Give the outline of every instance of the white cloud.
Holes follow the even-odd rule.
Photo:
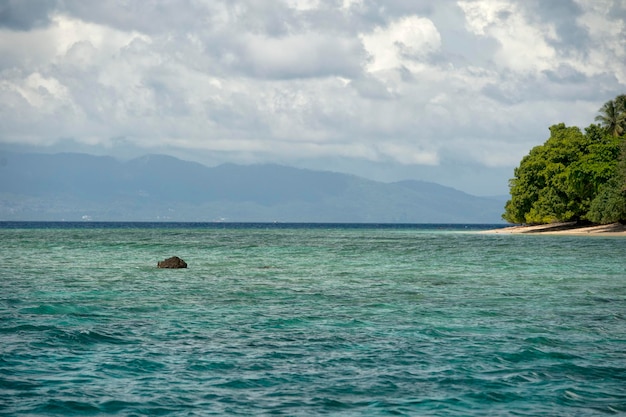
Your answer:
[[[347,10],[348,10],[356,6],[363,6],[363,0],[342,0],[342,9]]]
[[[318,8],[320,4],[320,0],[286,0],[289,7],[293,8],[297,10],[302,11],[310,10]]]
[[[57,55],[64,55],[75,43],[87,41],[97,49],[103,55],[115,53],[121,48],[129,44],[136,39],[140,39],[149,42],[149,37],[135,31],[128,32],[114,29],[110,27],[92,23],[85,22],[65,16],[58,15],[53,18],[52,36],[54,36],[54,41],[56,48]]]
[[[423,149],[419,145],[394,143],[395,142],[386,142],[377,146],[377,148],[382,155],[402,164],[411,165],[437,165],[439,162],[439,157],[436,151]]]
[[[593,75],[606,72],[613,73],[621,84],[626,84],[626,20],[612,20],[612,8],[616,5],[613,1],[601,0],[592,2],[579,0],[578,3],[583,10],[583,14],[576,21],[587,30],[591,39],[591,47],[587,54],[581,54],[577,62],[573,64],[575,68],[588,75]]]
[[[69,100],[69,93],[67,88],[54,78],[46,78],[37,72],[31,74],[19,85],[13,85],[17,92],[21,94],[31,106],[36,108],[40,111],[45,112],[51,112],[55,106],[55,102],[67,103]]]
[[[310,32],[277,38],[253,34],[242,37],[241,42],[243,51],[238,65],[257,76],[273,78],[313,77],[333,75],[352,76],[360,71],[360,61],[362,54],[360,44],[352,40],[333,37],[317,33]]]
[[[367,67],[368,71],[373,72],[397,68],[404,66],[411,66],[414,60],[423,60],[431,53],[439,49],[441,42],[439,33],[431,20],[417,16],[408,16],[393,22],[386,27],[377,27],[372,32],[361,35],[365,48],[371,56],[371,61]]]
[[[457,2],[459,6],[465,12],[467,28],[476,35],[492,37],[499,43],[500,47],[494,59],[502,69],[524,72],[537,72],[553,67],[556,53],[554,49],[547,41],[556,37],[555,30],[552,25],[534,23],[532,24],[526,20],[519,3],[508,0],[470,0]]]
[[[553,16],[547,16],[543,19],[537,19],[533,14],[537,11],[527,9],[528,4],[511,0],[462,0],[457,3],[465,13],[467,29],[477,35],[494,39],[500,46],[493,59],[502,70],[510,70],[518,72],[533,73],[549,70],[555,70],[566,65],[588,76],[592,76],[605,73],[613,73],[623,85],[626,82],[626,22],[622,19],[614,20],[612,14],[617,2],[609,0],[593,1],[581,0],[575,1],[582,12],[579,16],[571,16],[572,23],[583,29],[588,34],[590,45],[588,49],[580,49],[574,52],[571,48],[566,50],[560,50],[555,46],[560,42],[568,42],[562,38],[568,34],[558,33]],[[569,17],[558,16],[565,19]]]

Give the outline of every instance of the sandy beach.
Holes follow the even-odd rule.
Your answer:
[[[615,236],[626,236],[626,226],[622,224],[618,223],[603,225],[599,225],[583,226],[579,225],[574,222],[568,222],[564,223],[556,223],[541,225],[535,225],[529,226],[521,225],[495,229],[482,232],[488,234],[536,234],[559,235],[592,235]]]

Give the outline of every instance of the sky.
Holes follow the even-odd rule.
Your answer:
[[[0,149],[33,152],[81,152],[127,159],[157,152],[214,166],[223,163],[277,163],[291,166],[348,173],[386,182],[407,179],[433,181],[476,195],[508,195],[508,181],[522,157],[549,137],[548,127],[559,122],[583,128],[591,124],[604,102],[626,92],[626,0],[173,0],[104,0],[0,0]]]

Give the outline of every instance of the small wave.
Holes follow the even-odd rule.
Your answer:
[[[101,412],[100,407],[94,404],[88,402],[71,400],[65,400],[51,399],[34,410],[35,414],[50,415],[82,415],[95,414]]]
[[[35,389],[40,385],[37,383],[15,378],[6,378],[0,377],[0,389],[4,390],[21,391],[27,391]]]
[[[563,342],[560,341],[556,339],[544,336],[537,336],[535,337],[530,337],[525,339],[524,341],[529,344],[532,345],[547,346],[554,347],[563,345]]]
[[[571,387],[562,390],[559,395],[558,401],[563,405],[578,408],[593,409],[602,411],[605,413],[622,413],[626,411],[625,395],[621,395],[621,402],[619,396],[614,393],[609,393],[604,391],[589,389],[584,389],[577,387]]]
[[[103,402],[99,404],[99,409],[101,413],[108,414],[115,414],[119,413],[123,411],[128,411],[141,408],[142,404],[137,402],[131,402],[120,400],[109,400]]]
[[[20,309],[19,312],[22,314],[47,315],[65,315],[88,316],[94,315],[93,309],[88,307],[65,304],[45,304],[35,307],[28,307]]]
[[[236,379],[229,381],[217,384],[216,387],[222,388],[235,389],[248,389],[265,388],[278,386],[287,382],[284,378],[276,377],[271,377],[267,378],[241,379]]]
[[[20,325],[9,327],[0,328],[0,333],[4,333],[9,334],[27,332],[43,332],[56,329],[54,326],[40,325],[23,324]]]
[[[499,356],[504,360],[512,363],[531,362],[539,360],[552,360],[557,361],[578,359],[578,356],[570,353],[560,351],[543,349],[536,347],[529,347],[516,352],[510,353],[501,353]]]
[[[111,375],[119,375],[123,374],[134,375],[143,375],[150,374],[162,371],[166,368],[166,365],[160,362],[143,359],[131,359],[123,362],[107,363],[101,364],[100,370],[105,373]]]
[[[138,342],[123,335],[108,334],[106,332],[87,329],[74,330],[68,331],[60,328],[56,336],[58,339],[75,344],[81,345],[106,344],[120,345],[133,344]]]

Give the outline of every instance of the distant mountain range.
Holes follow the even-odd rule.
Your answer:
[[[500,223],[506,197],[479,197],[433,183],[418,181],[383,183],[345,174],[301,169],[271,164],[245,166],[230,164],[211,167],[162,155],[148,155],[125,162],[109,157],[70,153],[46,154],[0,152],[0,220],[182,221],[276,222],[424,223]]]

